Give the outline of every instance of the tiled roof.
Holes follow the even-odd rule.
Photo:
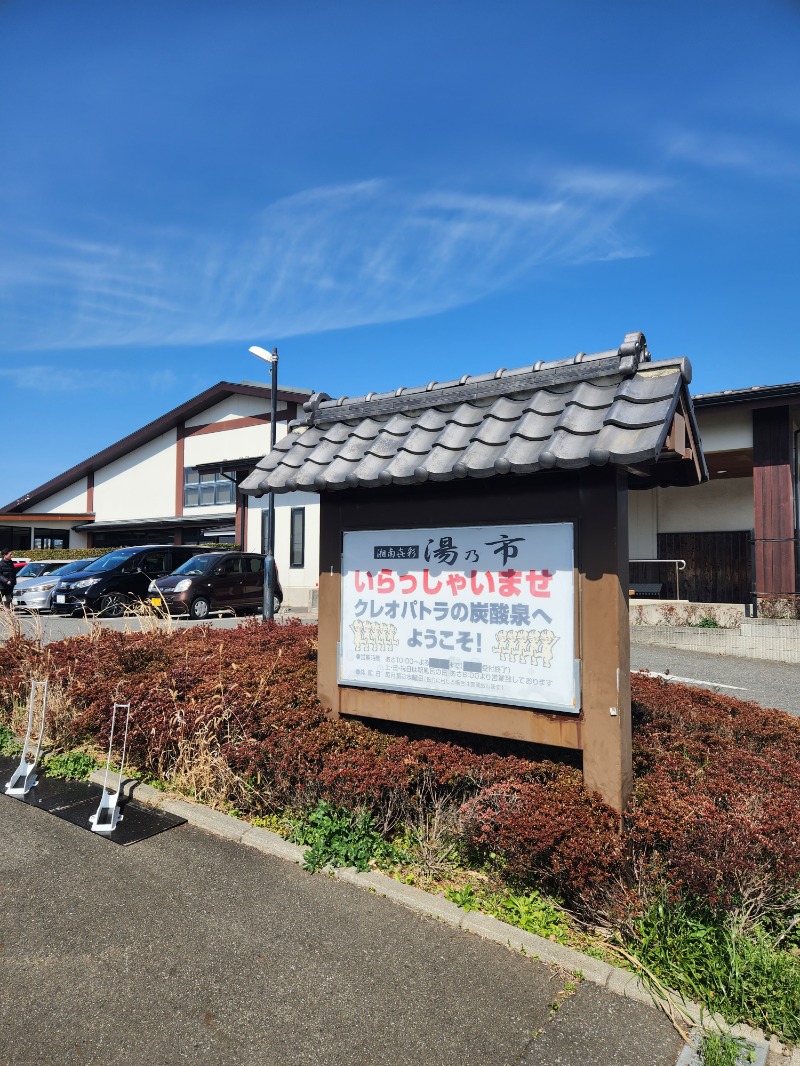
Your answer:
[[[391,392],[335,400],[317,393],[304,406],[305,418],[290,425],[290,432],[241,484],[242,491],[257,496],[269,492],[311,491],[315,492],[473,478],[615,464],[627,467],[645,467],[658,461],[680,402],[688,416],[690,437],[699,440],[687,388],[692,373],[688,359],[652,362],[642,333],[628,334],[619,349],[487,374]]]

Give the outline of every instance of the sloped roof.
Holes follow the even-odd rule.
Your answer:
[[[639,475],[639,484],[695,483],[707,477],[688,388],[692,370],[687,359],[652,362],[642,333],[630,333],[618,349],[520,368],[350,399],[316,394],[304,406],[305,418],[289,425],[290,432],[240,485],[242,491],[259,497],[267,492],[328,491],[532,473],[557,469],[572,470],[589,466],[620,465]],[[689,444],[679,455],[665,449],[675,416],[680,410]],[[665,463],[656,478],[652,468],[661,458]]]
[[[88,458],[20,497],[1,507],[0,514],[26,510],[85,476],[103,467],[145,444],[231,395],[243,395],[270,398],[270,386],[253,383],[236,383],[221,381],[198,395]],[[310,390],[278,388],[277,392],[278,398],[287,402],[298,403],[305,400],[310,394]]]

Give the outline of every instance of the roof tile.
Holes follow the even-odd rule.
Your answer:
[[[620,349],[486,374],[350,399],[333,400],[319,393],[306,407],[306,428],[296,427],[241,485],[243,492],[258,494],[299,490],[321,491],[520,474],[610,464],[629,466],[657,462],[677,404],[683,394],[695,441],[699,441],[686,385],[691,378],[687,360],[651,363],[642,334],[628,334]]]

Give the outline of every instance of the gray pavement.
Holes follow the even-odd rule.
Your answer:
[[[231,615],[210,618],[201,623],[187,618],[159,619],[149,615],[143,617],[132,613],[119,619],[74,617],[16,612],[15,617],[23,633],[40,639],[45,643],[86,634],[95,626],[114,630],[135,632],[147,627],[156,626],[167,629],[176,629],[204,624],[215,628],[230,629],[240,625],[245,618]],[[282,624],[294,619],[308,624],[317,621],[317,614],[285,608],[277,614],[275,620]]]
[[[663,674],[681,683],[700,684],[711,689],[740,699],[753,701],[764,707],[781,709],[800,716],[800,669],[798,665],[689,651],[664,646],[631,644],[631,670],[646,670]]]
[[[211,1064],[426,1064],[448,1066],[503,1064],[638,1066],[674,1066],[682,1042],[661,1012],[584,982],[570,995],[569,974],[327,875],[309,875],[293,864],[187,825],[123,848],[36,809],[0,795],[0,850],[2,1010],[0,1061],[15,1066],[100,1063],[121,1059],[132,1064],[206,1063]]]

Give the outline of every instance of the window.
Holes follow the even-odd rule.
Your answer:
[[[305,526],[305,508],[291,508],[290,531],[290,568],[304,568]]]
[[[171,552],[161,550],[147,553],[144,557],[140,557],[136,562],[137,566],[146,574],[151,575],[158,575],[168,573],[172,568],[168,564],[171,559]]]
[[[235,479],[236,475],[233,471],[219,472],[201,472],[192,468],[186,468],[184,472],[184,507],[190,507],[229,504],[234,503],[236,488]]]
[[[69,548],[69,533],[62,530],[34,528],[34,548],[39,549],[50,549],[57,550]]]

